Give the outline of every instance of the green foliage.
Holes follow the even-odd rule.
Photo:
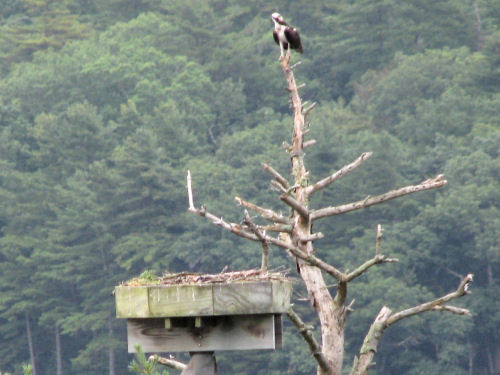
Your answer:
[[[158,358],[159,357],[155,356],[151,359],[146,359],[145,355],[142,350],[140,344],[135,347],[136,351],[136,357],[130,364],[128,368],[135,373],[141,375],[167,375],[170,373],[165,370],[161,372],[157,369]]]
[[[12,11],[13,13],[0,28],[0,60],[4,68],[8,68],[10,64],[30,59],[35,52],[48,49],[58,49],[71,40],[88,38],[91,34],[91,30],[85,25],[79,22],[78,15],[71,13],[67,6],[67,1],[58,2],[46,1],[23,1],[17,12]]]
[[[29,365],[23,365],[22,367],[24,375],[32,375],[33,370],[31,365],[27,364]],[[0,370],[0,375],[11,375],[11,374],[7,372],[3,373]]]

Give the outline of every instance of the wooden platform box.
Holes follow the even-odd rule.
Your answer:
[[[289,309],[292,289],[292,282],[279,274],[260,275],[257,269],[233,273],[213,275],[203,275],[183,274],[160,278],[158,282],[142,284],[137,282],[129,282],[115,288],[117,318],[127,318],[128,346],[129,352],[134,352],[135,344],[140,344],[144,352],[159,352],[270,349],[280,349],[282,344],[281,314]],[[240,278],[234,278],[235,274],[240,275],[250,271],[257,272]]]

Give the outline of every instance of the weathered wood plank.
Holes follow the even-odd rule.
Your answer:
[[[282,281],[274,280],[271,281],[272,285],[272,304],[270,312],[281,313],[285,313],[289,309],[292,292],[292,283],[289,281]]]
[[[272,300],[272,292],[271,283],[247,282],[243,283],[238,283],[215,285],[213,290],[214,296],[214,315],[251,314],[271,312]]]
[[[135,345],[140,344],[144,352],[166,352],[199,351],[240,350],[263,349],[275,349],[276,345],[275,336],[275,316],[270,314],[254,315],[222,316],[207,318],[203,318],[203,324],[200,328],[195,327],[194,318],[185,319],[188,323],[183,326],[175,325],[176,319],[172,319],[172,326],[169,330],[165,328],[164,319],[155,318],[145,319],[127,319],[128,345],[129,354],[135,352]]]
[[[264,281],[200,284],[118,286],[115,289],[117,318],[140,318],[225,315],[281,313],[286,312],[289,306],[292,288],[292,283],[287,280],[268,280]]]
[[[132,286],[121,286],[115,288],[116,314],[117,318],[126,318],[132,316],[140,318],[150,316],[149,310],[148,293],[147,288],[141,287],[143,288]]]
[[[173,285],[171,286],[153,286],[148,288],[149,306],[150,317],[166,317],[189,316],[200,316],[213,315],[213,308],[212,285]]]
[[[283,348],[283,334],[282,315],[280,314],[276,314],[274,315],[275,337],[275,349],[279,350]]]

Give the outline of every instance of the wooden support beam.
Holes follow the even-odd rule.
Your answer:
[[[185,319],[178,318],[179,322],[184,324],[175,324],[175,318],[170,329],[165,329],[165,320],[161,318],[135,319],[127,319],[128,353],[134,353],[136,344],[140,344],[143,352],[175,352],[194,351],[198,352],[207,351],[234,350],[275,349],[281,346],[281,337],[276,331],[277,322],[274,314],[257,314],[255,315],[240,315],[209,317],[206,325],[204,318],[201,327],[196,327],[195,318],[190,318],[191,322]]]
[[[165,318],[165,329],[171,329],[172,327],[172,323],[170,318]]]

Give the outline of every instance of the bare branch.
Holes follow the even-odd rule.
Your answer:
[[[218,217],[208,212],[204,206],[199,209],[195,207],[192,189],[192,185],[191,174],[188,170],[187,179],[187,187],[188,193],[189,207],[188,211],[196,214],[200,216],[205,217],[211,221],[216,225],[220,226],[225,229],[241,237],[249,239],[255,241],[259,241],[259,238],[254,234],[250,233],[244,229],[241,225],[234,223],[224,221],[223,217]]]
[[[457,272],[447,267],[446,267],[442,264],[439,263],[437,264],[440,269],[442,269],[450,274],[454,276],[460,280],[462,280],[464,277],[464,275]]]
[[[254,211],[259,213],[265,220],[271,221],[275,223],[290,224],[289,219],[284,217],[281,215],[270,209],[264,208],[244,200],[239,197],[235,197],[235,199],[239,205],[243,206]]]
[[[193,195],[192,188],[192,181],[191,174],[190,170],[188,170],[187,175],[187,187],[188,197],[189,207],[189,211],[195,211]]]
[[[376,240],[375,251],[375,256],[364,263],[348,274],[346,278],[348,282],[358,277],[367,271],[371,267],[377,264],[382,263],[391,263],[398,262],[398,259],[394,258],[389,258],[381,253],[381,242],[383,234],[382,226],[378,223],[377,228]]]
[[[286,203],[296,211],[303,217],[307,219],[309,217],[309,213],[307,208],[300,204],[299,202],[289,195],[285,194],[284,194],[279,197],[279,198]]]
[[[428,190],[444,186],[448,182],[443,179],[443,175],[439,175],[435,177],[427,180],[417,185],[411,185],[387,192],[383,194],[372,197],[368,197],[363,200],[333,207],[332,206],[312,211],[310,214],[311,221],[320,218],[342,214],[381,203],[409,194],[421,191]]]
[[[292,186],[287,189],[285,193],[286,195],[290,195],[289,194],[297,189],[303,187],[299,184],[296,184]],[[308,173],[307,171],[307,173],[306,176]]]
[[[292,322],[296,327],[302,337],[308,345],[311,353],[324,373],[328,374],[332,372],[331,368],[327,360],[323,354],[321,348],[320,344],[317,342],[312,333],[312,328],[307,326],[291,307],[287,310],[287,315]]]
[[[298,239],[302,242],[306,242],[313,241],[324,238],[324,237],[323,233],[319,232],[315,232],[317,233],[313,233],[307,236],[303,236]]]
[[[441,306],[436,306],[432,309],[434,310],[441,311],[448,311],[454,314],[459,315],[471,315],[469,310],[464,308],[448,305],[445,305]]]
[[[288,242],[283,241],[277,238],[266,236],[265,239],[270,243],[288,250],[294,255],[299,258],[310,264],[319,268],[326,272],[338,280],[342,280],[345,276],[344,274],[334,267],[313,255],[306,254],[300,249],[292,244]]]
[[[360,352],[359,358],[355,357],[352,369],[349,375],[368,375],[368,369],[371,367],[373,358],[377,350],[379,342],[386,327],[386,323],[392,311],[387,306],[383,306],[371,326],[363,342]]]
[[[380,254],[376,254],[373,258],[367,261],[358,267],[353,271],[349,273],[348,273],[346,278],[348,282],[352,281],[352,280],[366,272],[369,268],[377,264],[382,263],[391,263],[398,262],[398,259],[392,258],[388,258],[387,256]]]
[[[444,296],[429,302],[423,303],[419,305],[393,314],[389,308],[385,306],[381,309],[364,340],[360,352],[360,357],[355,359],[350,375],[364,375],[368,374],[368,370],[371,365],[373,357],[377,350],[379,342],[386,328],[395,323],[403,319],[428,311],[448,311],[455,314],[466,315],[471,315],[467,309],[446,305],[444,303],[468,294],[468,288],[473,279],[473,274],[468,274],[461,282],[457,290]]]
[[[317,143],[315,139],[311,139],[311,140],[306,141],[303,143],[303,147],[304,149],[308,147],[312,146]]]
[[[306,192],[307,194],[311,194],[317,191],[326,187],[338,179],[342,177],[346,174],[353,170],[360,165],[365,161],[372,156],[372,152],[365,152],[351,163],[343,167],[339,170],[331,175],[319,181],[314,184],[307,187]]]
[[[381,243],[383,235],[383,230],[381,225],[379,223],[377,226],[376,243],[376,247],[375,245],[376,252],[375,250],[376,255],[381,255]]]
[[[273,224],[271,225],[261,225],[260,228],[262,230],[273,232],[280,232],[291,233],[293,228],[291,224]]]
[[[355,302],[355,299],[352,299],[348,306],[346,306],[345,311],[346,309],[346,313],[349,313],[354,311],[353,306]]]
[[[317,102],[313,102],[313,103],[303,110],[303,115],[306,116],[307,116],[310,111],[314,109],[317,105]]]
[[[244,224],[246,224],[257,237],[261,242],[266,242],[266,241],[263,235],[258,228],[251,220],[250,216],[247,210],[244,210],[244,221],[243,219]]]
[[[417,306],[403,310],[391,315],[387,322],[388,327],[389,326],[403,319],[426,311],[435,310],[441,310],[452,311],[448,308],[444,308],[443,304],[449,301],[463,296],[468,293],[468,289],[470,284],[473,280],[473,274],[468,274],[461,282],[458,288],[453,292],[429,302],[423,303]]]
[[[258,237],[251,233],[247,231],[239,224],[224,221],[223,217],[218,217],[206,211],[205,207],[200,208],[202,209],[197,209],[191,212],[195,213],[212,221],[215,225],[220,226],[225,229],[241,237],[246,238],[253,241],[259,241]]]
[[[262,255],[261,270],[266,273],[268,269],[269,259],[269,247],[264,235],[259,229],[251,220],[250,215],[246,209],[244,212],[244,223],[249,226],[252,231],[258,238],[261,242],[262,246]]]
[[[277,190],[282,192],[284,194],[288,194],[288,189],[284,188],[280,183],[274,180],[272,180],[271,183],[271,185],[277,189]]]
[[[263,168],[274,177],[276,181],[278,181],[286,190],[288,187],[288,183],[286,179],[278,172],[266,163],[262,163]]]
[[[151,355],[148,360],[157,360],[157,362],[165,366],[172,368],[176,370],[183,371],[187,366],[187,365],[181,362],[171,359],[169,359],[155,355]]]
[[[245,230],[241,225],[233,223],[229,223],[218,217],[208,212],[204,207],[197,209],[194,205],[191,182],[191,175],[188,171],[188,181],[187,185],[188,189],[188,195],[190,198],[190,206],[189,211],[197,214],[210,220],[215,224],[237,235],[254,241],[267,242],[272,243],[278,246],[289,250],[292,254],[314,266],[316,266],[328,273],[338,280],[340,280],[345,277],[339,270],[329,264],[314,256],[306,254],[301,250],[291,244],[273,237],[265,236],[262,232],[260,236],[255,233],[251,233]]]

